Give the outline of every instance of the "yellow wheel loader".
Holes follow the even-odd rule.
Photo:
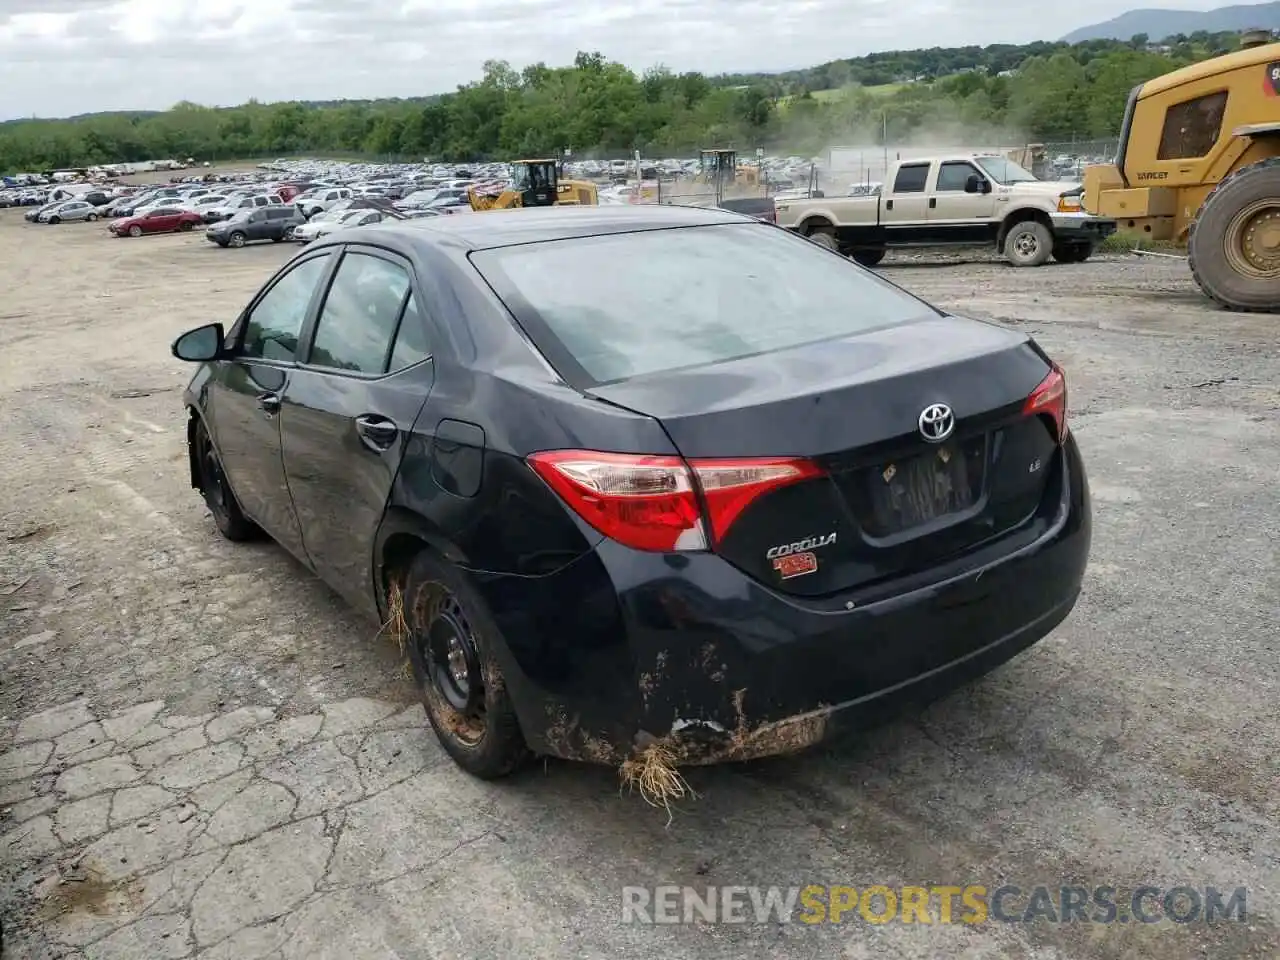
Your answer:
[[[1116,163],[1090,166],[1085,170],[1083,206],[1089,213],[1117,219],[1120,232],[1186,245],[1192,275],[1203,292],[1226,309],[1250,312],[1280,312],[1280,44],[1247,37],[1240,50],[1180,69],[1132,89],[1125,111]]]
[[[598,205],[598,188],[589,181],[568,180],[559,178],[560,165],[556,160],[544,159],[540,160],[519,160],[511,163],[512,173],[511,186],[496,195],[481,194],[473,188],[468,190],[468,200],[473,210],[478,211],[559,205]]]

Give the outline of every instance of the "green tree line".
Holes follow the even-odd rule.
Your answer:
[[[708,77],[696,72],[675,73],[659,65],[640,74],[597,53],[580,52],[569,67],[536,64],[517,71],[504,61],[488,61],[479,80],[440,96],[370,101],[250,103],[226,109],[183,102],[164,112],[92,114],[65,120],[21,120],[0,124],[0,171],[13,173],[165,158],[210,160],[304,154],[332,154],[460,161],[557,154],[567,147],[578,156],[618,156],[639,148],[649,156],[679,154],[705,146],[762,147],[810,153],[834,143],[896,141],[941,125],[1014,131],[1042,141],[1115,135],[1129,88],[1175,68],[1234,48],[1236,36],[1199,34],[1152,45],[1142,36],[1128,42],[1094,41],[1073,45],[1041,43],[880,53],[785,73]]]

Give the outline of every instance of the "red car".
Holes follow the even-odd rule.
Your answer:
[[[190,211],[174,208],[156,208],[135,216],[116,220],[109,225],[108,230],[115,235],[137,237],[144,234],[165,232],[186,231],[203,224],[201,215]]]

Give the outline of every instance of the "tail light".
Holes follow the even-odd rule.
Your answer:
[[[1055,440],[1060,444],[1064,442],[1068,433],[1067,414],[1068,393],[1064,370],[1054,363],[1050,372],[1027,398],[1023,410],[1024,415],[1039,415],[1048,416],[1053,422]]]
[[[680,457],[624,454],[571,450],[536,453],[527,458],[531,467],[579,516],[601,533],[622,544],[640,550],[664,552],[706,549],[723,538],[744,509],[763,494],[823,474],[812,461],[780,458],[696,459],[687,462]]]

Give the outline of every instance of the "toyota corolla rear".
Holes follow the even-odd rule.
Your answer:
[[[555,754],[592,755],[591,739],[665,742],[684,762],[745,758],[803,748],[844,727],[869,726],[903,701],[924,701],[994,668],[1047,634],[1069,614],[1080,589],[1091,538],[1086,474],[1068,425],[1066,376],[1033,341],[1017,331],[941,313],[849,261],[768,225],[742,223],[546,242],[480,251],[471,259],[511,308],[522,329],[570,384],[601,405],[601,416],[630,414],[661,426],[645,450],[623,441],[596,449],[537,449],[526,460],[562,507],[599,534],[592,556],[563,577],[564,637],[589,637],[616,630],[627,639],[629,666],[583,683],[542,690],[547,714],[580,718],[553,731],[525,730],[534,744]]]

